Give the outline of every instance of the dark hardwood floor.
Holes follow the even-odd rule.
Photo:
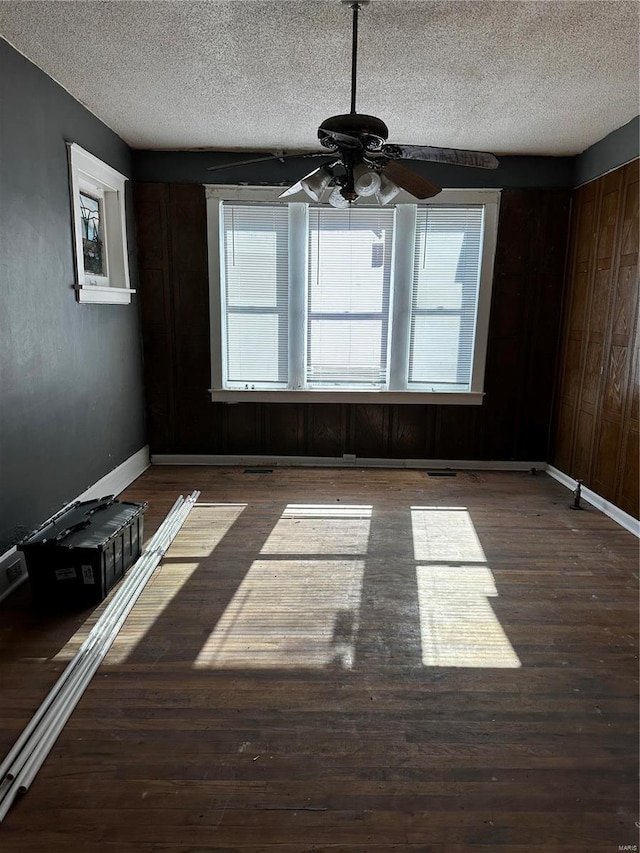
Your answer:
[[[430,477],[423,471],[276,469],[271,474],[202,467],[152,467],[122,497],[149,501],[145,534],[152,533],[178,494],[201,489],[201,499],[154,576],[36,779],[0,826],[0,850],[7,853],[267,853],[391,853],[614,853],[637,843],[638,541],[598,511],[571,512],[571,493],[543,474],[460,472],[454,477]],[[7,750],[101,611],[42,616],[32,613],[26,584],[0,607],[0,750]]]

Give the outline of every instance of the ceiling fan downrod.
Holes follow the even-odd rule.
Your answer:
[[[351,78],[351,108],[349,113],[332,116],[322,122],[318,129],[318,137],[322,145],[330,150],[343,152],[351,148],[354,152],[379,151],[388,138],[388,128],[382,120],[374,116],[356,113],[357,69],[358,14],[361,9],[369,4],[372,0],[341,0],[342,4],[352,10],[353,18]]]
[[[389,134],[386,124],[377,116],[356,113],[358,19],[360,10],[369,4],[372,0],[340,0],[352,13],[351,107],[350,113],[331,116],[323,121],[318,128],[317,135],[320,143],[329,153],[311,151],[303,154],[286,154],[280,152],[267,156],[209,167],[214,170],[274,160],[284,161],[291,158],[304,157],[320,157],[330,161],[314,170],[280,194],[280,199],[304,190],[316,203],[327,187],[333,188],[328,202],[335,207],[344,207],[363,196],[375,196],[382,206],[390,201],[401,188],[419,200],[430,198],[440,192],[440,188],[400,162],[414,160],[490,169],[498,167],[498,160],[494,155],[484,152],[419,145],[386,145]]]
[[[358,25],[358,16],[361,6],[361,2],[351,2],[350,7],[353,13],[352,24],[352,57],[351,80],[351,103],[350,114],[356,114],[356,92],[357,70]]]
[[[352,11],[352,56],[351,79],[351,103],[350,114],[356,114],[356,92],[357,70],[358,27],[358,15],[361,8],[369,4],[371,0],[342,0],[343,5],[348,6]]]

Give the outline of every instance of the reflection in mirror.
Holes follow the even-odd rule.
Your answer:
[[[107,275],[104,251],[104,241],[103,208],[101,200],[83,191],[79,191],[84,269],[85,273],[101,276]]]

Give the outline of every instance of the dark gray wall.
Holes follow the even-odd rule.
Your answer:
[[[74,141],[124,174],[131,175],[130,151],[123,141],[40,70],[0,38],[0,554],[66,502],[74,498],[145,444],[138,311],[135,299],[132,305],[80,305],[75,300],[71,217],[66,142]],[[128,205],[131,284],[136,287],[135,239],[131,204]]]
[[[640,116],[636,118],[611,133],[587,149],[576,158],[574,185],[579,186],[592,180],[639,157],[640,153]]]
[[[425,163],[412,163],[411,168],[438,184],[448,188],[486,188],[523,189],[564,188],[578,186],[638,157],[640,146],[640,118],[637,117],[595,144],[577,157],[519,156],[500,156],[500,166],[494,171]],[[134,179],[141,182],[233,184],[238,183],[276,185],[289,185],[324,161],[312,159],[294,159],[208,171],[208,167],[255,157],[267,156],[270,152],[168,151],[139,151],[132,151]]]
[[[268,156],[268,152],[224,152],[144,151],[132,151],[134,180],[143,182],[231,184],[238,183],[277,185],[290,185],[324,161],[314,159],[293,159],[207,172],[208,167],[255,157]],[[437,184],[449,188],[564,188],[573,186],[575,157],[546,157],[506,156],[501,158],[498,169],[491,170],[412,162],[411,168]]]

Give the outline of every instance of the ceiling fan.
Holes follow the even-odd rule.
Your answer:
[[[375,196],[379,204],[384,205],[390,201],[403,189],[418,199],[426,199],[439,194],[441,188],[405,166],[402,161],[424,161],[491,169],[498,167],[498,161],[493,154],[466,150],[414,145],[387,144],[388,129],[385,123],[377,117],[356,112],[358,17],[360,9],[369,4],[371,0],[340,0],[352,10],[351,108],[349,113],[333,116],[323,121],[318,129],[319,142],[331,153],[318,152],[274,155],[209,167],[210,171],[275,160],[282,161],[293,158],[330,158],[328,162],[313,170],[283,192],[279,199],[304,190],[314,201],[319,202],[327,190],[331,190],[328,201],[333,207],[346,208],[360,197]]]

